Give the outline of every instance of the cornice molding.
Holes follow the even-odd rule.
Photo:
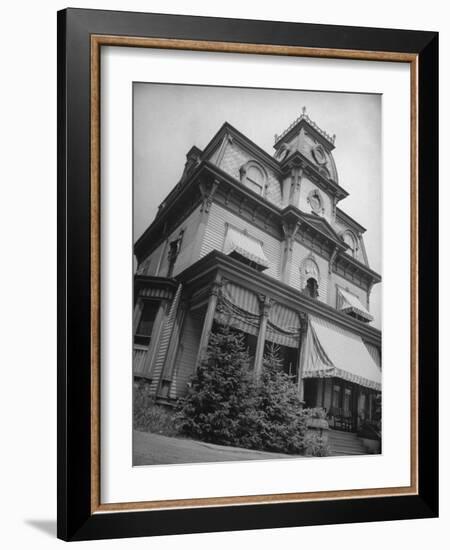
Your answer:
[[[339,266],[339,263],[344,263],[351,266],[355,269],[363,273],[369,281],[373,281],[374,284],[381,282],[382,278],[379,274],[358,260],[352,257],[345,253],[338,253],[336,259],[334,263],[333,271],[336,272]]]

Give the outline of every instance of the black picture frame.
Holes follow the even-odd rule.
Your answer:
[[[58,537],[65,540],[80,540],[267,528],[436,517],[438,513],[438,160],[438,33],[430,32],[321,25],[78,9],[66,9],[58,13],[58,359]],[[91,327],[91,147],[91,35],[103,35],[159,38],[363,51],[399,52],[417,55],[418,65],[417,135],[418,139],[418,335],[419,339],[418,400],[418,490],[417,495],[220,506],[93,513],[91,500],[93,479],[91,445],[91,364],[92,352]]]

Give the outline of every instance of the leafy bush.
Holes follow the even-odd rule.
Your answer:
[[[176,424],[176,419],[173,411],[167,408],[156,404],[154,397],[150,395],[150,384],[144,381],[140,381],[134,383],[133,408],[133,426],[136,430],[172,436],[177,435],[179,431]]]
[[[330,451],[329,447],[325,438],[318,433],[309,432],[304,439],[304,446],[305,450],[304,453],[306,456],[321,457],[328,456],[330,455]]]
[[[180,404],[179,419],[182,432],[191,437],[214,443],[233,445],[260,450],[290,453],[301,453],[303,449],[303,440],[306,430],[305,421],[306,415],[303,411],[296,387],[291,381],[289,376],[282,371],[278,348],[273,345],[263,359],[263,371],[259,383],[255,383],[249,370],[249,355],[244,343],[244,336],[223,325],[219,325],[217,331],[210,336],[207,358],[202,362],[192,380],[187,396]]]

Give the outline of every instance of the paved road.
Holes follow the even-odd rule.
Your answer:
[[[238,461],[253,460],[257,459],[261,460],[285,458],[295,458],[294,455],[256,451],[239,448],[211,444],[187,439],[170,437],[144,432],[134,431],[134,442],[133,465],[168,464],[219,462],[234,460]]]

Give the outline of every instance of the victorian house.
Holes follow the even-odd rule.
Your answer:
[[[284,365],[306,406],[325,408],[331,420],[347,418],[347,429],[356,430],[358,423],[373,416],[376,396],[381,390],[381,332],[371,325],[370,296],[373,285],[380,282],[380,276],[370,268],[364,245],[364,227],[337,206],[349,194],[340,183],[333,155],[336,140],[312,122],[305,110],[275,141],[273,157],[229,124],[225,122],[203,151],[194,146],[187,152],[185,167],[181,178],[160,206],[155,219],[135,244],[134,250],[138,265],[134,281],[134,377],[146,380],[157,399],[168,402],[182,396],[191,377],[206,351],[209,337],[216,323],[226,322],[244,334],[252,359],[255,378],[261,372],[264,349],[270,343],[278,344]]]

